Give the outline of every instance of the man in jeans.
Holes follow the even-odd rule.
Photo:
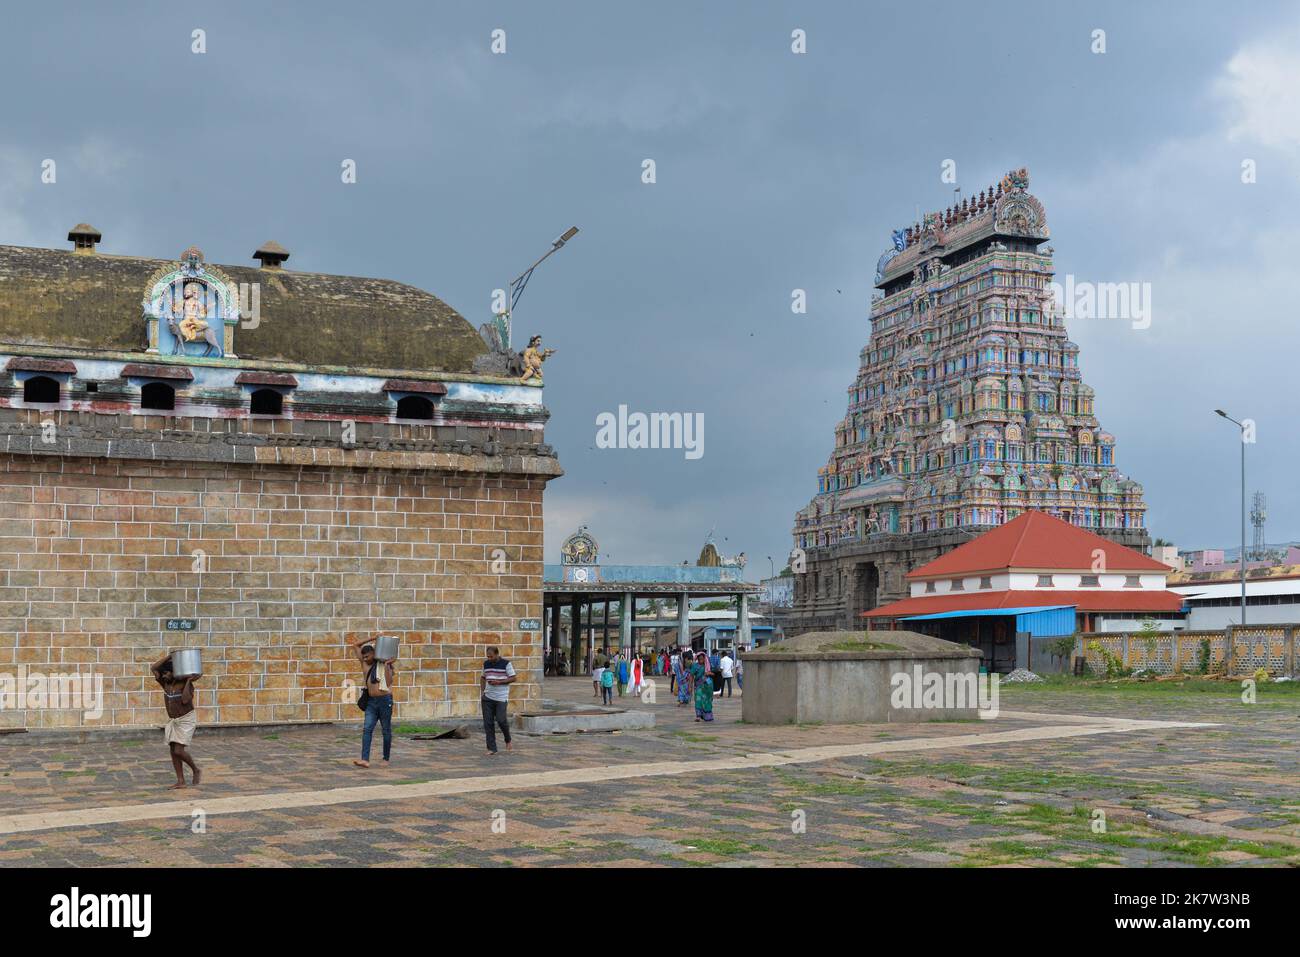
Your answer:
[[[393,710],[392,688],[395,676],[393,661],[380,662],[375,659],[375,646],[366,639],[356,643],[358,657],[363,666],[368,697],[363,729],[361,759],[353,762],[357,767],[368,768],[373,734],[376,723],[381,724],[383,739],[383,761],[385,767],[389,764],[392,740],[391,722]]]
[[[515,681],[517,676],[512,664],[500,655],[497,646],[489,646],[480,681],[482,711],[488,757],[497,754],[495,727],[500,726],[507,751],[511,751],[511,738],[507,714],[509,685]]]

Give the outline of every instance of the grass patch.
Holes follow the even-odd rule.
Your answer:
[[[694,743],[708,743],[718,741],[718,736],[712,735],[697,734],[689,731],[678,730],[671,732],[672,735],[682,740]]]
[[[880,788],[865,781],[838,777],[828,781],[818,782],[803,779],[782,771],[773,771],[784,786],[802,796],[819,796],[852,795],[863,796],[869,794],[886,794]],[[889,795],[890,800],[898,799]]]
[[[984,867],[1031,860],[1040,861],[1049,859],[1050,855],[1068,849],[1063,844],[1040,845],[1004,839],[991,841],[974,849],[974,853],[960,862],[959,867]]]
[[[699,839],[695,840],[678,840],[678,844],[690,850],[722,856],[734,856],[766,849],[761,845],[753,844],[727,839]]]
[[[450,729],[441,726],[413,724],[409,725],[404,724],[393,727],[393,733],[400,735],[425,734],[440,734],[445,732]]]
[[[1040,803],[1032,803],[1022,808],[1018,808],[1006,815],[1007,819],[1022,823],[1029,823],[1054,827],[1074,827],[1090,819],[1089,810],[1078,804],[1068,811],[1054,806]]]
[[[1062,793],[1067,792],[1083,792],[1091,795],[1099,791],[1120,792],[1134,796],[1164,792],[1167,788],[1161,784],[1111,778],[1100,775],[1062,772],[1031,768],[1005,768],[974,765],[957,762],[943,762],[935,764],[923,764],[891,762],[878,772],[884,777],[919,776],[938,778],[962,785],[997,791]]]
[[[850,640],[825,644],[818,647],[818,651],[843,651],[848,652],[885,650],[890,651],[896,651],[903,650],[901,646],[895,644],[883,642],[875,642],[864,640]]]
[[[1180,680],[1161,681],[1132,678],[1078,677],[1071,675],[1049,674],[1042,676],[1042,682],[1004,683],[999,686],[1002,693],[1039,693],[1049,691],[1110,692],[1126,695],[1147,695],[1161,698],[1172,694],[1201,695],[1239,699],[1242,691],[1240,681],[1216,680],[1190,675]],[[1270,682],[1256,685],[1257,694],[1261,697],[1268,696],[1292,699],[1300,697],[1300,682]]]

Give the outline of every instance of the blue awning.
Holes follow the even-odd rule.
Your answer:
[[[980,617],[1011,616],[1066,609],[1074,609],[1074,605],[1061,605],[1059,606],[1035,606],[1015,608],[1003,608],[968,610],[962,610],[905,617],[898,619],[903,621],[912,620],[929,620],[968,617]]]

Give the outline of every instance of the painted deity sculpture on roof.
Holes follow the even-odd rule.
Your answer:
[[[183,253],[179,262],[162,267],[147,281],[142,307],[146,329],[147,351],[167,355],[207,358],[233,357],[233,337],[240,315],[239,291],[237,286],[221,272],[205,263],[202,252],[194,246]]]

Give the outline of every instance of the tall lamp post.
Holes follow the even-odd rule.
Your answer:
[[[509,284],[508,297],[505,314],[505,348],[510,348],[512,343],[512,317],[513,309],[521,296],[533,272],[539,265],[562,247],[579,232],[578,227],[572,226],[560,236],[554,240],[550,249]]]
[[[1246,550],[1246,515],[1245,428],[1244,424],[1233,418],[1221,409],[1215,409],[1216,414],[1237,425],[1241,434],[1241,550],[1240,557],[1241,607],[1241,625],[1246,626],[1246,579],[1247,575],[1246,566],[1247,555]]]

